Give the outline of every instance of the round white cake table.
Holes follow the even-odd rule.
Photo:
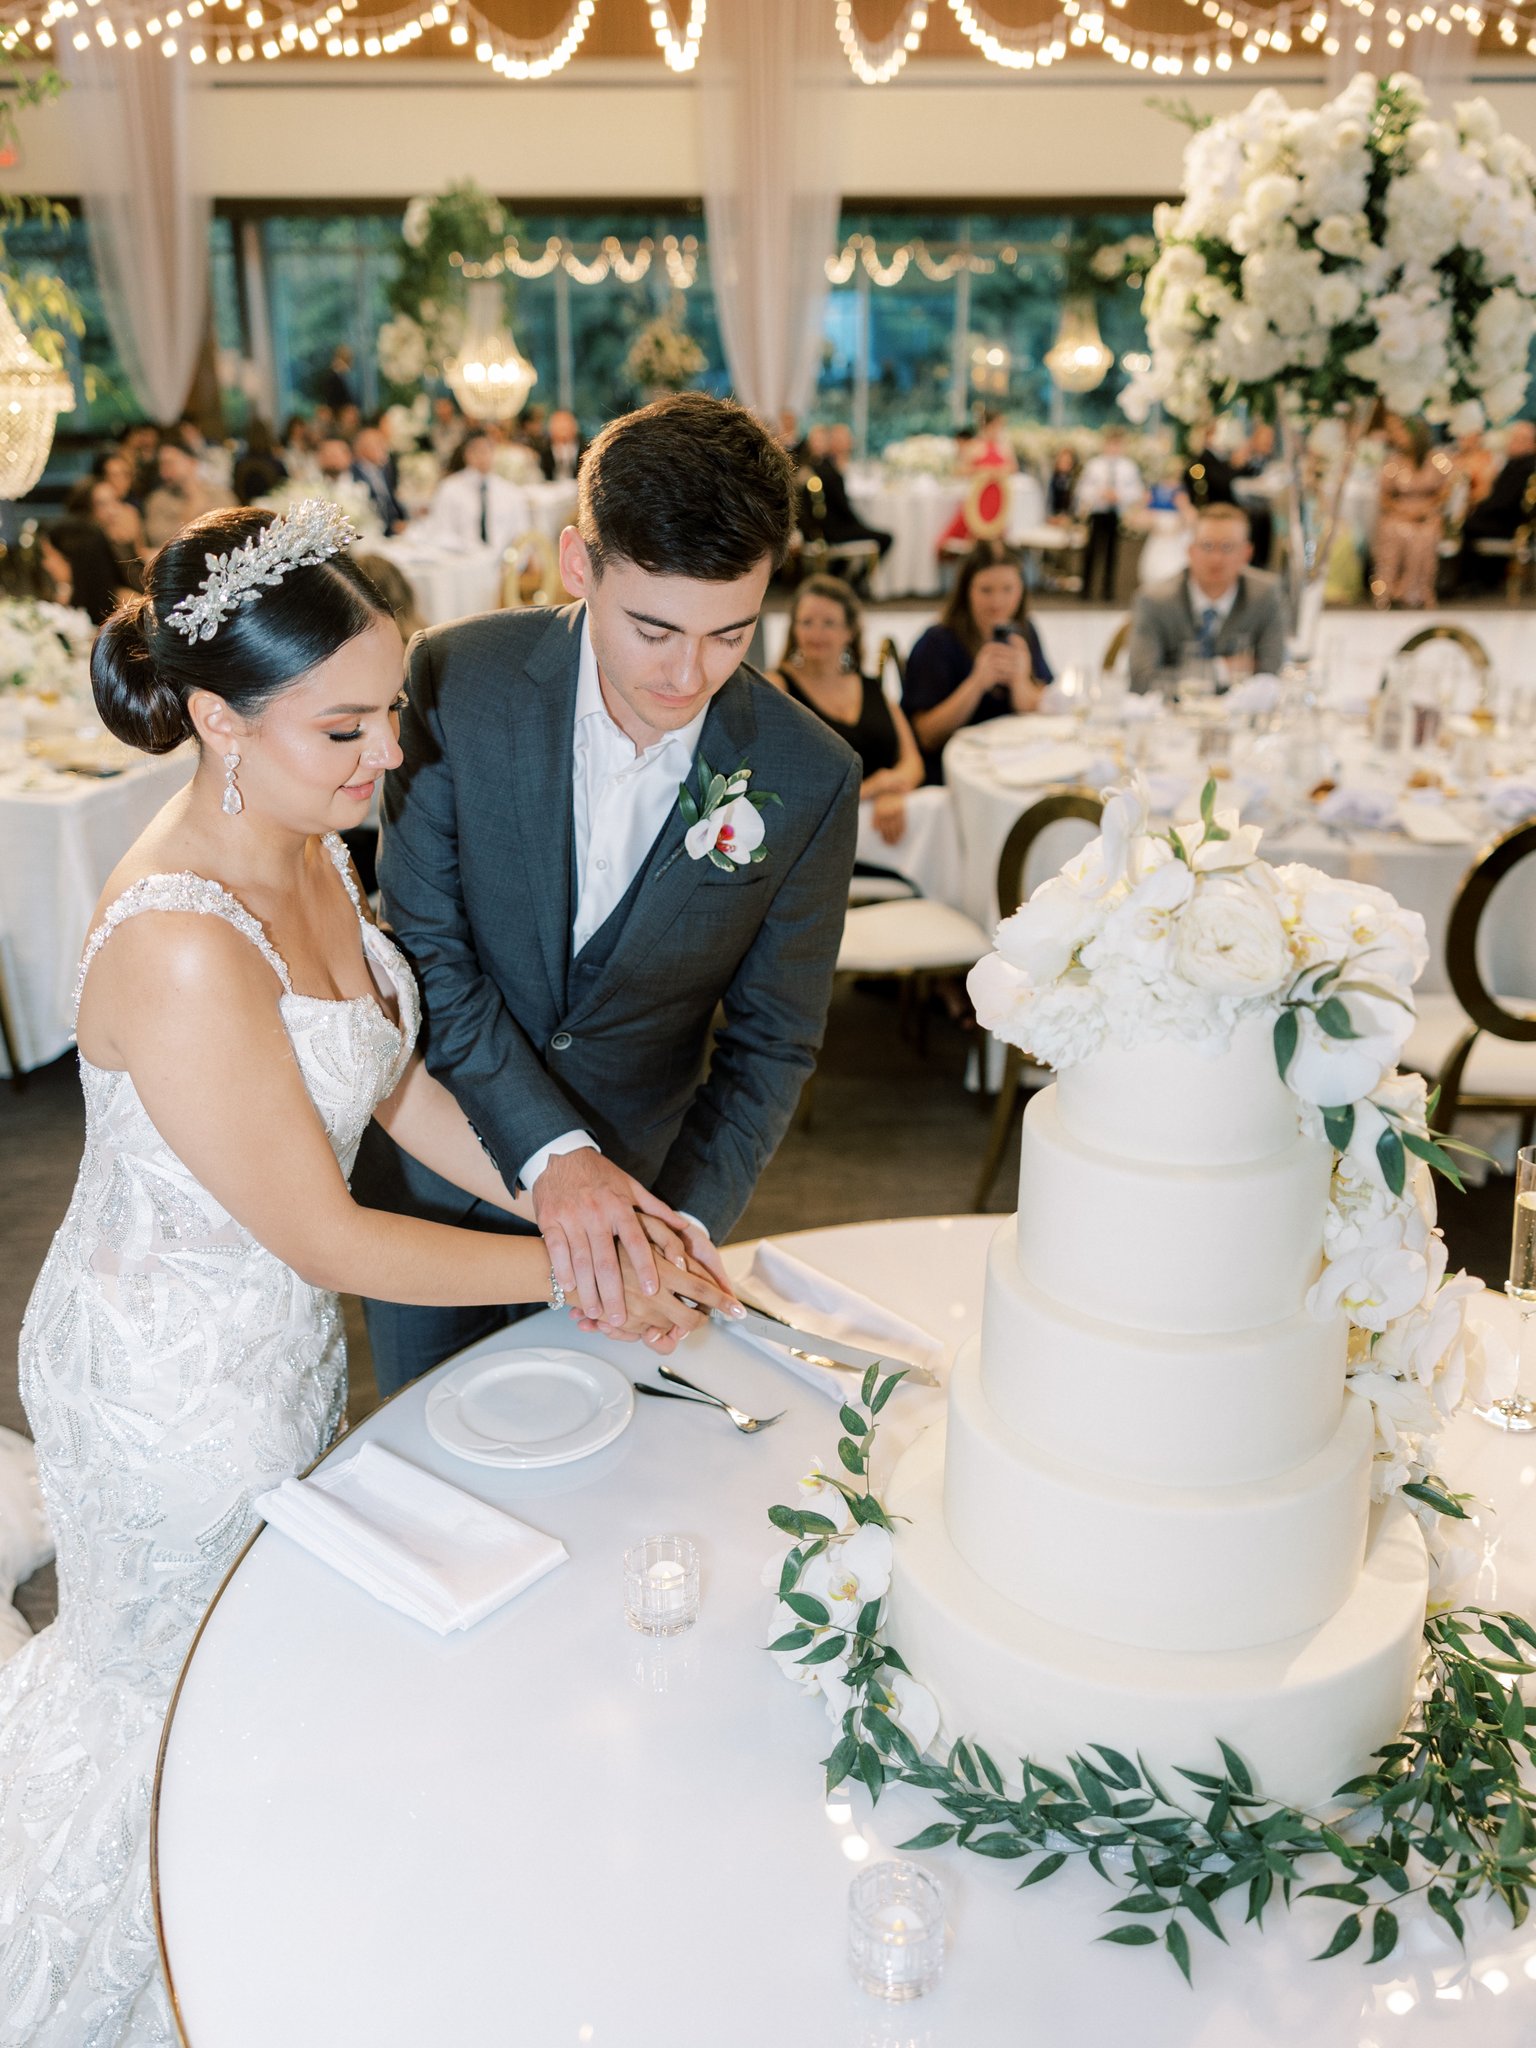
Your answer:
[[[157,1908],[183,2039],[194,2048],[400,2048],[582,2045],[615,2048],[990,2048],[990,2044],[1135,2041],[1137,2048],[1422,2048],[1452,2027],[1480,2048],[1527,2048],[1536,2027],[1536,1928],[1479,1921],[1465,1957],[1429,1914],[1407,1913],[1399,1952],[1381,1966],[1313,1962],[1340,1910],[1315,1901],[1259,1936],[1234,1924],[1229,1949],[1197,1935],[1193,1992],[1165,1958],[1095,1945],[1112,1893],[1083,1868],[1018,1897],[1017,1869],[946,1849],[926,1859],[947,1885],[951,1949],[945,1983],[915,2005],[887,2008],[853,1986],[844,1959],[849,1878],[928,1823],[932,1803],[912,1793],[824,1795],[820,1767],[834,1737],[820,1701],[798,1697],[762,1650],[769,1598],[760,1574],[774,1541],[764,1513],[838,1434],[834,1404],[734,1338],[707,1332],[689,1342],[682,1369],[758,1412],[788,1411],[778,1427],[746,1439],[707,1410],[642,1399],[626,1435],[585,1463],[517,1476],[454,1460],[425,1433],[421,1381],[356,1431],[562,1538],[571,1560],[472,1631],[443,1640],[372,1600],[276,1532],[262,1532],[233,1573],[194,1647],[168,1727],[157,1786]],[[977,1324],[991,1217],[847,1226],[783,1239],[801,1256],[958,1344]],[[1528,1512],[1536,1448],[1468,1421],[1457,1425],[1445,1468],[1503,1510],[1494,1549],[1503,1604],[1536,1590],[1536,1535]],[[689,1534],[703,1554],[702,1620],[669,1644],[634,1636],[622,1621],[620,1552],[638,1536]],[[517,1341],[591,1347],[651,1379],[650,1359],[542,1316],[518,1326]],[[937,1419],[941,1396],[908,1390],[889,1404],[888,1445]]]

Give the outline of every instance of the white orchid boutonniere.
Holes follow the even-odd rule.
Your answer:
[[[685,839],[686,852],[694,861],[705,859],[727,872],[767,859],[766,828],[761,813],[768,804],[781,805],[783,800],[775,793],[749,790],[752,769],[744,763],[728,775],[714,772],[700,754],[696,763],[698,795],[693,795],[686,782],[679,786],[679,808],[688,828]]]

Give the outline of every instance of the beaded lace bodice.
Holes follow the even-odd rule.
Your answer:
[[[76,1190],[30,1301],[21,1342],[21,1384],[58,1557],[60,1619],[0,1669],[0,2042],[83,2048],[170,2043],[148,1900],[147,1817],[156,1743],[171,1690],[198,1621],[254,1524],[252,1498],[311,1463],[329,1443],[344,1412],[345,1356],[337,1304],[258,1244],[169,1149],[140,1101],[130,1076],[80,1059],[87,1133]],[[398,1026],[372,997],[326,1000],[294,992],[287,967],[256,919],[220,885],[189,873],[146,876],[112,904],[86,946],[75,1001],[97,953],[127,918],[158,910],[219,915],[258,947],[281,984],[280,1013],[299,1071],[345,1174],[371,1114],[402,1076],[420,1023],[416,986],[397,948],[366,919],[340,841],[325,842],[357,910],[370,965],[396,991]]]

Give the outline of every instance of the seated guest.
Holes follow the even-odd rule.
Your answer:
[[[420,610],[414,586],[396,564],[381,555],[356,550],[353,559],[372,585],[387,602],[404,644],[408,645],[418,632],[425,630],[427,622]]]
[[[119,566],[119,579],[127,588],[141,588],[143,563],[148,553],[140,513],[134,505],[123,500],[105,476],[85,478],[72,489],[66,501],[66,512],[72,516],[93,520],[105,533]]]
[[[263,418],[253,417],[248,425],[243,452],[235,463],[232,481],[235,494],[241,504],[248,506],[256,500],[269,495],[288,479],[288,466],[279,451],[271,428]]]
[[[352,379],[354,358],[351,347],[341,343],[334,351],[328,367],[320,379],[318,394],[321,404],[336,414],[355,402],[355,393]]]
[[[501,553],[523,534],[529,521],[527,493],[494,471],[495,445],[486,433],[475,429],[462,445],[463,468],[444,477],[435,490],[429,514],[432,527],[446,540],[462,545],[487,544]]]
[[[329,434],[319,442],[316,458],[320,477],[331,484],[352,479],[353,457],[350,443],[339,434]]]
[[[1106,430],[1099,451],[1085,461],[1077,483],[1074,509],[1087,526],[1087,539],[1084,551],[1081,596],[1086,601],[1091,598],[1096,569],[1101,569],[1103,594],[1107,601],[1114,601],[1120,524],[1125,515],[1143,505],[1145,493],[1140,471],[1126,450],[1126,437],[1120,428]]]
[[[806,474],[801,495],[801,532],[834,547],[857,541],[874,542],[882,559],[892,546],[893,535],[865,524],[852,505],[847,490],[845,467],[854,450],[852,430],[845,425],[812,427],[806,442]],[[818,493],[812,487],[811,478],[821,485]],[[815,509],[815,499],[821,500],[819,517]]]
[[[1240,507],[1219,502],[1197,513],[1189,548],[1187,572],[1137,593],[1132,614],[1128,659],[1133,691],[1174,690],[1186,650],[1194,645],[1208,659],[1227,656],[1251,660],[1256,672],[1276,674],[1286,658],[1286,628],[1280,587],[1275,577],[1252,569],[1248,518]]]
[[[905,714],[885,697],[880,678],[860,673],[862,609],[853,588],[838,578],[817,575],[800,584],[795,594],[784,656],[770,680],[813,711],[859,755],[862,768],[860,799],[872,803],[875,826],[886,844],[898,844],[906,829],[906,796],[925,780],[922,756]]]
[[[158,483],[158,453],[160,434],[156,427],[146,422],[138,422],[126,429],[119,440],[117,451],[128,465],[130,473],[130,488],[127,494],[142,510],[150,493]]]
[[[1385,423],[1389,450],[1381,468],[1377,521],[1373,542],[1372,596],[1379,610],[1396,606],[1421,610],[1433,600],[1445,505],[1450,489],[1449,464],[1434,459],[1429,425],[1421,418],[1407,420],[1390,413]]]
[[[1053,523],[1069,523],[1072,517],[1078,476],[1077,456],[1069,445],[1056,450],[1046,487],[1046,507],[1048,520]]]
[[[944,745],[957,729],[1001,716],[1034,712],[1053,676],[1033,625],[1026,615],[1025,579],[1017,558],[999,541],[980,543],[964,560],[940,621],[922,634],[909,655],[902,702],[924,757],[926,782],[943,782],[940,758]]]
[[[397,494],[398,466],[383,428],[369,424],[359,430],[353,442],[351,475],[365,486],[387,535],[399,532],[407,523],[407,513]]]
[[[55,602],[86,612],[94,624],[100,626],[125,598],[133,594],[124,582],[113,549],[103,530],[91,519],[68,516],[43,528],[39,538],[40,560]]]
[[[187,523],[211,510],[233,506],[234,495],[205,480],[196,458],[174,434],[164,437],[157,454],[159,485],[148,494],[144,514],[145,535],[151,549],[156,549],[175,536]]]
[[[1499,466],[1493,452],[1488,446],[1481,430],[1457,437],[1452,458],[1453,471],[1461,481],[1461,509],[1464,516],[1487,499]]]
[[[957,465],[959,473],[973,485],[979,477],[990,476],[1001,478],[1016,471],[1018,464],[1000,412],[989,410],[983,413],[976,432],[961,439],[958,450]],[[967,544],[990,536],[998,530],[999,519],[992,519],[977,532],[971,525],[968,500],[958,511],[938,540],[941,554],[954,543]],[[1000,516],[1005,518],[1008,500],[1000,494],[998,500]]]
[[[548,431],[535,446],[545,480],[574,480],[587,446],[574,413],[564,409],[558,409],[549,416]]]
[[[104,450],[98,454],[92,464],[92,477],[106,482],[120,501],[133,506],[136,511],[143,511],[135,492],[135,463],[120,446]]]
[[[1470,511],[1462,530],[1462,544],[1457,566],[1459,582],[1482,590],[1493,588],[1503,579],[1509,565],[1504,557],[1478,555],[1474,544],[1481,539],[1511,540],[1529,515],[1526,504],[1536,470],[1536,423],[1523,419],[1513,422],[1507,431],[1505,459],[1483,500]]]
[[[1214,445],[1207,429],[1196,427],[1189,436],[1189,453],[1183,476],[1183,486],[1190,501],[1197,511],[1209,505],[1235,502],[1234,484],[1236,472],[1233,465]]]

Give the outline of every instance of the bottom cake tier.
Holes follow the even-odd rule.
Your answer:
[[[1095,1741],[1144,1758],[1158,1776],[1176,1766],[1220,1771],[1219,1736],[1245,1759],[1261,1792],[1283,1804],[1315,1809],[1367,1765],[1373,1750],[1396,1737],[1406,1720],[1421,1662],[1428,1570],[1423,1538],[1410,1511],[1400,1501],[1375,1514],[1361,1577],[1345,1603],[1321,1626],[1282,1641],[1231,1651],[1180,1652],[1129,1648],[1043,1621],[999,1595],[981,1579],[950,1544],[943,1516],[944,1430],[928,1431],[901,1459],[883,1496],[896,1525],[886,1634],[914,1675],[937,1698],[945,1743],[960,1735],[980,1741],[1014,1783],[1021,1755],[1056,1768]]]

